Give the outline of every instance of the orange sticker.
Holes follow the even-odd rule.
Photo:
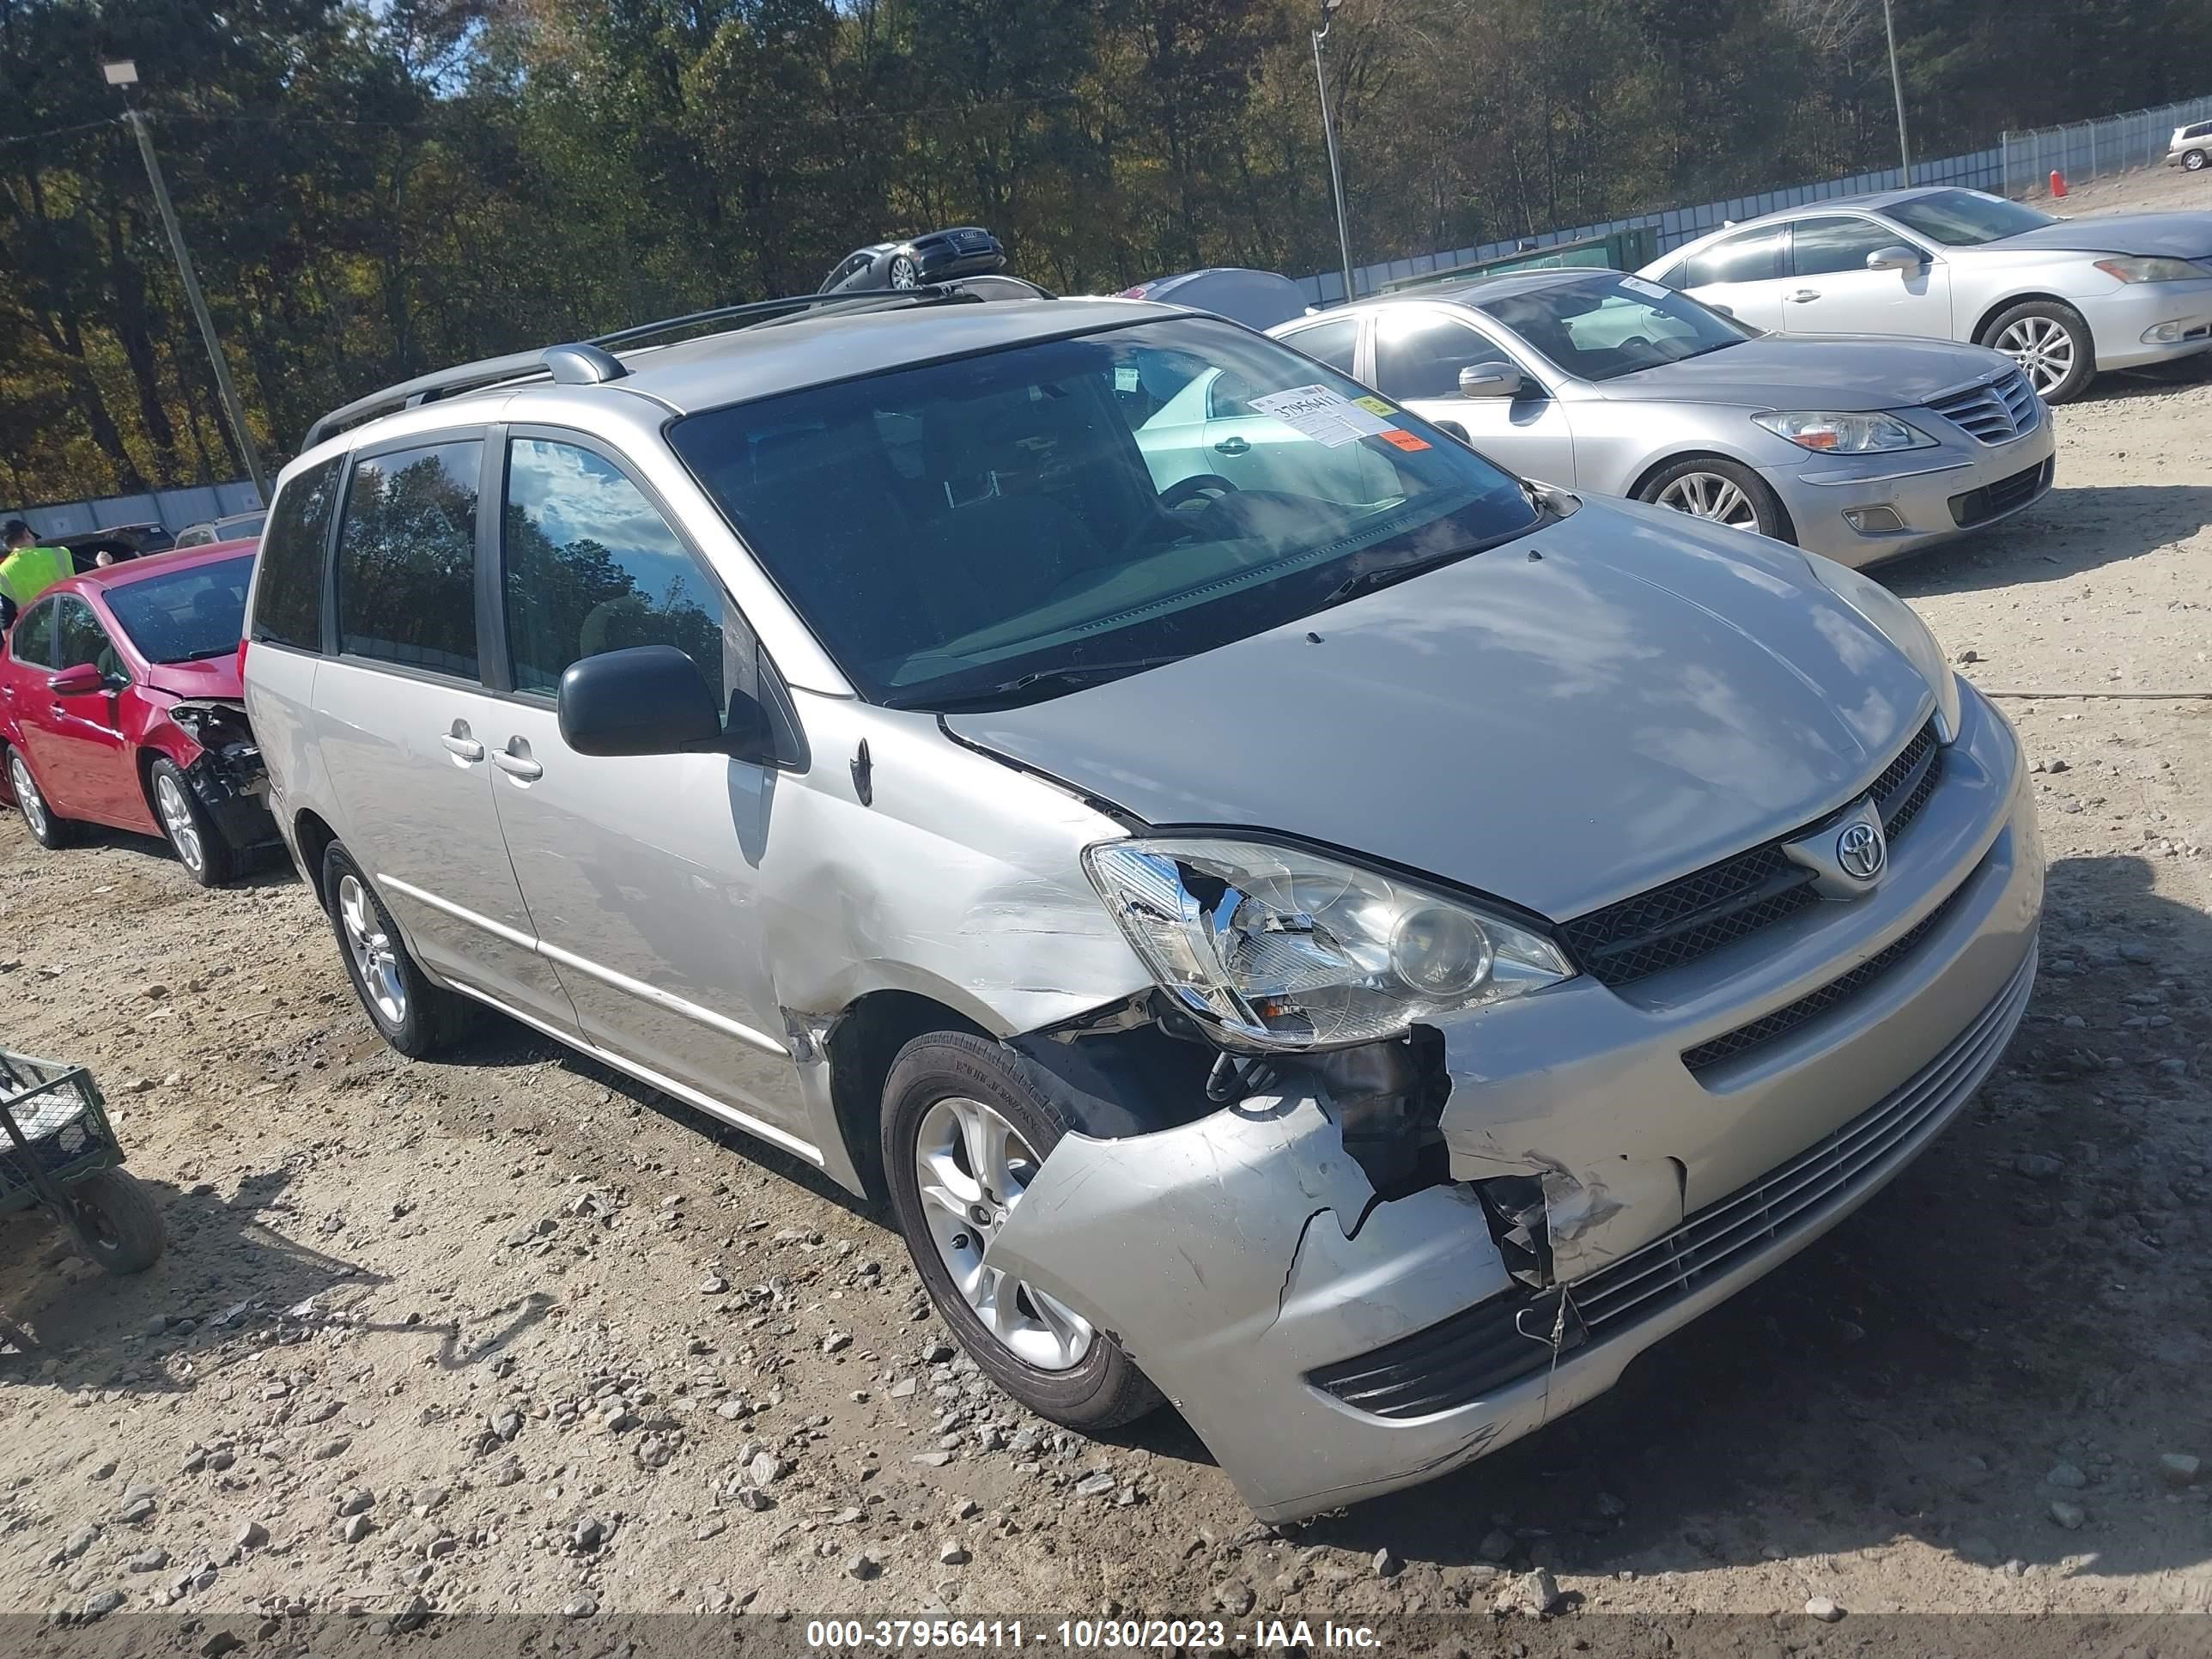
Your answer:
[[[1403,451],[1411,452],[1427,450],[1432,447],[1425,441],[1403,429],[1389,428],[1376,435]]]

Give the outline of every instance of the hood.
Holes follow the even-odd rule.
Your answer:
[[[1961,255],[2016,250],[2067,250],[2201,259],[2212,256],[2212,211],[2191,211],[2089,216],[2025,232],[1976,247],[1954,250]]]
[[[242,686],[234,651],[221,656],[188,662],[150,665],[145,674],[145,684],[154,689],[179,697],[242,699]]]
[[[1903,654],[1815,580],[1796,550],[1658,508],[1594,501],[1534,535],[1283,627],[1174,664],[1026,708],[946,715],[954,734],[1161,826],[1224,826],[1273,831],[1430,873],[1564,921],[1803,825],[1869,785],[1925,719],[1932,693]]]
[[[1786,408],[1865,411],[1909,408],[2013,366],[2010,359],[1984,348],[1936,340],[1887,337],[1769,335],[1680,362],[1653,367],[1598,384],[1607,400],[1699,402],[1755,408]]]

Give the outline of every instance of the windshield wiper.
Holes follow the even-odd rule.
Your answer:
[[[1435,554],[1416,556],[1399,562],[1361,570],[1343,580],[1323,598],[1321,608],[1327,608],[1407,580],[1438,566],[1483,553],[1526,535],[1559,516],[1556,509],[1544,494],[1523,480],[1518,482],[1538,516],[1529,525]]]
[[[1107,663],[1078,663],[1058,668],[1031,672],[986,688],[945,697],[917,692],[911,700],[892,700],[887,705],[895,708],[919,707],[939,711],[998,703],[1038,690],[1054,694],[1075,690],[1184,659],[1189,653],[1176,653]]]

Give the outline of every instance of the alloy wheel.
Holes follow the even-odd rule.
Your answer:
[[[338,891],[339,920],[363,990],[380,1015],[393,1028],[403,1025],[407,1017],[408,1001],[397,951],[364,886],[358,878],[349,873],[342,878]]]
[[[11,754],[9,760],[10,782],[19,807],[33,834],[43,841],[48,831],[47,809],[21,755]]]
[[[2039,315],[2020,317],[2004,329],[1993,342],[1994,348],[2014,358],[2039,395],[2046,398],[2073,373],[2078,348],[2071,332],[2056,319]]]
[[[1759,528],[1757,509],[1748,495],[1732,480],[1715,473],[1690,472],[1671,481],[1657,494],[1656,504],[1736,528],[1754,532]]]
[[[890,268],[889,279],[890,288],[902,290],[915,289],[920,285],[918,267],[911,258],[902,256],[894,259]]]
[[[2191,150],[2184,155],[2183,166],[2185,171],[2200,171],[2204,169],[2208,163],[2207,153],[2202,150]]]
[[[992,1336],[1019,1358],[1043,1370],[1066,1371],[1080,1364],[1092,1345],[1094,1331],[1086,1321],[1060,1302],[984,1261],[988,1243],[1004,1224],[1036,1175],[1041,1161],[1018,1130],[995,1109],[971,1098],[953,1097],[937,1101],[924,1114],[915,1143],[917,1187],[933,1241],[958,1291]]]
[[[156,805],[173,846],[186,868],[196,874],[204,870],[205,854],[199,830],[177,780],[165,772],[155,779]]]

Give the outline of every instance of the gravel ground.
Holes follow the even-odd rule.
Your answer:
[[[89,1640],[88,1618],[174,1607],[143,1646],[282,1646],[325,1619],[343,1635],[466,1613],[534,1614],[599,1637],[628,1615],[693,1610],[811,1616],[860,1613],[1392,1620],[1441,1652],[1566,1647],[1656,1652],[1666,1629],[1701,1628],[1697,1650],[1975,1650],[1970,1620],[1933,1629],[1880,1616],[2010,1613],[2005,1650],[2198,1651],[2212,1620],[2146,1641],[2154,1615],[2212,1612],[2211,1465],[2212,701],[2008,700],[2035,762],[2051,866],[2044,975],[2026,1027],[1974,1108],[1880,1200],[1759,1287],[1663,1346],[1588,1410],[1443,1482],[1278,1534],[1258,1526],[1172,1413],[1093,1444],[1024,1417],[957,1356],[893,1233],[808,1172],[517,1028],[496,1026],[449,1062],[411,1065],[385,1050],[353,1002],[326,925],[289,871],[205,895],[152,842],[116,835],[53,855],[0,815],[0,1006],[9,1044],[91,1064],[172,1233],[168,1255],[143,1278],[106,1279],[32,1218],[0,1224],[0,1305],[35,1328],[40,1350],[0,1358],[0,1615],[64,1616],[36,1640]],[[2059,489],[1990,535],[1884,570],[1983,686],[2016,692],[2212,691],[2212,376],[2111,381],[2059,415]],[[2080,208],[2181,204],[2203,182],[2155,174],[2074,195]],[[1491,1611],[1557,1594],[1556,1618]]]

